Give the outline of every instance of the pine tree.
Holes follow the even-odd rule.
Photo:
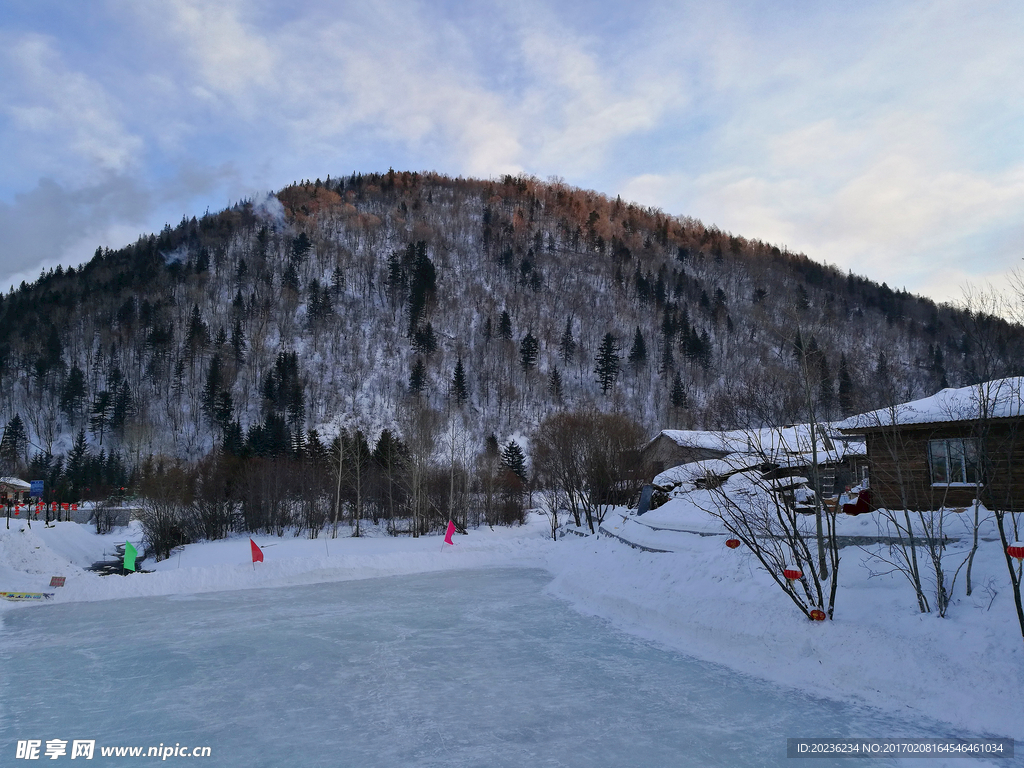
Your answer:
[[[689,408],[689,398],[685,387],[682,382],[680,374],[677,372],[674,377],[670,397],[670,401],[673,407],[682,410]]]
[[[26,451],[28,440],[24,424],[19,414],[15,414],[7,424],[0,440],[0,462],[7,473],[15,473]]]
[[[236,319],[232,332],[231,339],[231,344],[234,354],[236,365],[243,363],[245,359],[245,351],[246,345],[243,328],[240,319]]]
[[[428,356],[437,350],[438,344],[436,336],[431,323],[427,322],[423,327],[416,330],[413,339],[413,345],[417,352],[423,355]]]
[[[503,310],[499,320],[499,337],[506,340],[511,340],[513,335],[512,330],[512,322],[509,314],[507,310]]]
[[[127,381],[122,380],[115,395],[110,423],[111,429],[118,433],[122,431],[127,419],[133,413],[134,403],[130,388]]]
[[[425,366],[421,358],[417,358],[411,370],[409,382],[409,389],[412,394],[417,395],[421,394],[426,384],[426,371]]]
[[[838,375],[838,394],[839,404],[842,415],[847,416],[851,415],[854,410],[854,392],[855,388],[853,380],[849,370],[847,360],[845,354],[841,354]]]
[[[87,392],[84,372],[75,364],[71,369],[61,390],[60,401],[61,410],[73,421],[75,421]]]
[[[113,401],[109,391],[104,390],[97,393],[90,410],[90,417],[89,421],[90,429],[94,435],[98,433],[100,445],[102,446],[104,434],[109,424]]]
[[[620,366],[620,359],[615,336],[609,331],[605,336],[599,349],[596,360],[595,372],[598,377],[598,382],[601,386],[603,394],[607,394],[617,378]]]
[[[576,350],[576,343],[573,337],[572,328],[572,318],[568,317],[566,321],[566,326],[559,343],[559,353],[564,365],[569,365],[574,358]]]
[[[549,379],[548,391],[557,402],[561,402],[563,397],[563,385],[561,376],[558,367],[553,367],[550,372]]]
[[[503,450],[501,458],[502,464],[525,483],[526,481],[526,462],[524,453],[518,444],[515,440],[510,440]]]
[[[467,401],[469,396],[464,366],[461,356],[459,357],[454,371],[451,388],[451,394],[457,404],[461,406]]]
[[[523,370],[527,372],[536,365],[539,352],[539,344],[535,336],[533,336],[531,331],[528,331],[521,341],[520,348],[520,359]]]
[[[222,362],[219,354],[215,354],[211,359],[207,375],[207,380],[203,392],[203,408],[212,419],[218,393],[221,391],[223,383]]]
[[[646,364],[648,355],[645,342],[640,327],[637,326],[632,346],[628,356],[628,361],[635,375]]]
[[[670,373],[674,368],[675,364],[672,346],[670,339],[666,338],[663,343],[661,359],[659,369],[659,373],[663,375]]]

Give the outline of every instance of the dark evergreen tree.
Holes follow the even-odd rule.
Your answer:
[[[109,425],[111,414],[113,407],[113,399],[109,391],[104,390],[97,393],[90,409],[90,417],[89,422],[90,430],[94,435],[98,434],[100,446],[103,446],[103,437]]]
[[[214,354],[211,358],[207,374],[207,378],[203,393],[203,407],[207,414],[212,418],[214,413],[217,397],[223,386],[223,375],[221,358],[219,354]]]
[[[675,364],[672,346],[670,339],[665,338],[662,347],[662,351],[659,368],[659,373],[663,375],[670,373],[674,370]]]
[[[645,342],[640,327],[637,326],[634,337],[633,343],[627,359],[634,373],[638,373],[641,368],[646,364],[648,356]]]
[[[27,451],[28,439],[24,424],[19,414],[15,414],[5,427],[0,444],[0,465],[6,474],[14,474],[20,466]]]
[[[118,435],[122,432],[128,418],[134,411],[134,401],[127,381],[122,380],[119,385],[116,393],[114,397],[110,426]]]
[[[855,409],[855,387],[853,379],[849,370],[846,355],[842,354],[840,360],[838,374],[838,394],[839,406],[843,416],[848,416],[852,415]]]
[[[282,275],[282,286],[298,294],[300,288],[299,281],[299,277],[295,262],[293,260],[289,260]]]
[[[71,369],[60,392],[60,408],[74,423],[77,419],[84,399],[87,393],[85,377],[83,371],[75,364]]]
[[[438,344],[436,336],[431,323],[427,322],[424,326],[416,330],[413,341],[413,345],[417,352],[423,355],[428,356],[437,350]]]
[[[422,359],[417,358],[411,370],[409,382],[409,389],[412,394],[419,395],[423,390],[426,384],[426,369]]]
[[[240,365],[244,362],[246,345],[244,333],[240,319],[236,319],[232,332],[231,339],[231,345],[234,355],[236,365]]]
[[[436,269],[427,255],[427,245],[425,241],[418,241],[413,250],[414,258],[408,303],[409,307],[409,320],[410,336],[415,331],[428,302],[436,290]]]
[[[526,461],[525,456],[521,448],[515,440],[510,440],[503,450],[501,458],[502,464],[523,482],[526,483]]]
[[[617,378],[620,366],[620,358],[615,336],[609,331],[604,337],[596,358],[595,372],[598,377],[598,382],[601,386],[603,394],[607,394]]]
[[[210,343],[210,336],[209,327],[202,318],[198,304],[194,304],[187,326],[185,343],[187,348],[194,354],[206,349]]]
[[[573,336],[572,329],[572,317],[567,317],[565,329],[561,337],[559,345],[559,353],[564,365],[568,365],[573,361],[576,350],[576,343]]]
[[[548,391],[556,401],[560,403],[563,398],[563,387],[562,378],[558,368],[556,367],[552,367],[549,377]]]
[[[465,371],[462,359],[463,358],[459,357],[453,374],[451,389],[451,395],[459,406],[463,405],[468,399],[469,395]]]
[[[539,352],[539,341],[533,336],[532,331],[528,331],[521,341],[520,348],[520,361],[524,372],[527,372],[536,365]]]
[[[689,406],[689,397],[686,389],[682,381],[680,374],[677,372],[674,377],[670,397],[670,401],[673,407],[680,410],[686,410]]]
[[[499,320],[499,325],[498,334],[500,338],[507,340],[511,340],[513,335],[512,328],[512,322],[509,314],[507,310],[503,310]]]

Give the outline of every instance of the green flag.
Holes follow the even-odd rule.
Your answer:
[[[126,541],[124,559],[124,568],[127,570],[136,571],[135,562],[137,554],[138,554],[136,549],[130,542]]]

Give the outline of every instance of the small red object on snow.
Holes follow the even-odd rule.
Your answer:
[[[810,612],[810,616],[811,620],[816,621],[823,621],[827,618],[825,612],[819,609],[815,609]]]
[[[451,545],[455,545],[454,544],[452,537],[456,529],[453,521],[449,520],[448,523],[444,540],[444,543]]]
[[[803,575],[801,570],[794,566],[787,566],[782,573],[787,580],[792,581],[800,579]]]
[[[1010,544],[1007,548],[1007,552],[1009,556],[1015,558],[1020,562],[1024,562],[1024,543],[1017,541]]]
[[[733,538],[729,538],[725,543],[728,548],[733,549],[738,548],[741,544],[740,540]]]
[[[258,545],[250,538],[251,548],[252,562],[264,562],[264,557],[262,551]]]

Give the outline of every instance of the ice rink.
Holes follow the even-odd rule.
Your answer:
[[[209,745],[213,757],[196,763],[221,766],[738,766],[793,765],[786,757],[786,737],[950,737],[948,727],[919,720],[900,721],[867,707],[835,702],[765,683],[625,635],[546,594],[547,572],[504,567],[281,588],[45,606],[3,613],[0,639],[0,764],[11,765],[18,739],[96,739],[96,765],[158,764],[159,759],[100,759],[99,746]],[[850,760],[800,761],[796,765],[850,765]],[[860,759],[856,765],[891,764]]]

